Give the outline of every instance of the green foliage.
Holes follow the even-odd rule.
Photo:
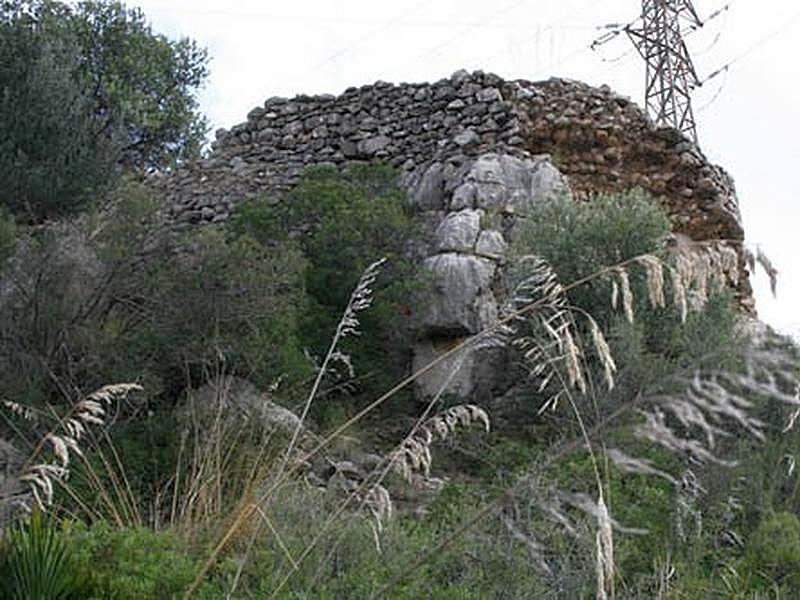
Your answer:
[[[396,183],[396,171],[383,166],[358,166],[341,175],[332,169],[310,169],[300,183],[277,204],[262,199],[245,203],[237,211],[230,226],[234,237],[248,235],[268,247],[291,239],[298,245],[307,261],[304,278],[308,302],[299,323],[298,335],[302,345],[318,355],[322,354],[332,336],[353,289],[366,267],[382,257],[388,258],[374,288],[372,308],[360,315],[362,335],[356,340],[345,340],[341,348],[352,355],[357,374],[383,378],[395,377],[406,363],[406,357],[396,355],[409,333],[410,296],[419,286],[414,269],[406,258],[407,244],[415,229],[402,192]]]
[[[628,399],[644,388],[652,391],[670,381],[670,377],[685,370],[711,365],[717,368],[730,368],[736,364],[736,351],[742,347],[736,325],[738,319],[730,292],[716,291],[702,311],[690,311],[686,323],[681,322],[677,307],[657,308],[650,307],[641,266],[628,267],[634,298],[634,323],[629,323],[611,304],[611,286],[608,278],[597,278],[567,292],[571,305],[593,316],[605,331],[618,367],[616,394],[605,402],[608,411],[613,410],[615,398]],[[636,190],[626,194],[595,197],[586,202],[575,202],[565,197],[534,206],[512,240],[511,255],[516,258],[533,252],[549,262],[564,285],[592,275],[602,269],[643,254],[651,254],[665,258],[664,243],[669,232],[669,219],[653,199]],[[585,321],[578,315],[578,328],[585,328]]]
[[[4,276],[17,282],[5,299],[0,324],[2,333],[0,374],[6,393],[33,403],[53,400],[64,389],[94,389],[110,381],[142,381],[152,398],[169,394],[174,401],[187,382],[187,374],[201,381],[222,362],[231,373],[251,377],[263,385],[284,374],[291,382],[305,378],[310,370],[296,342],[294,318],[302,306],[302,259],[290,244],[267,249],[248,236],[228,240],[219,230],[209,229],[191,234],[184,241],[189,250],[179,255],[167,249],[152,224],[156,207],[138,186],[125,185],[116,193],[115,212],[99,221],[90,215],[20,240],[18,260],[7,266]]]
[[[79,597],[89,599],[165,599],[181,597],[199,568],[199,560],[191,555],[186,545],[173,533],[166,531],[158,532],[143,528],[113,528],[101,521],[88,527],[76,523],[69,535],[69,546],[80,571],[86,574],[87,579],[80,591]],[[207,587],[200,590],[197,598],[213,598]]]
[[[533,253],[548,261],[564,285],[595,273],[600,268],[610,266],[644,253],[661,254],[664,241],[670,230],[670,224],[666,215],[653,199],[638,190],[624,194],[598,196],[584,202],[575,202],[567,196],[536,204],[530,208],[524,221],[514,233],[510,251],[512,264],[515,257]],[[606,323],[605,314],[610,313],[609,300],[610,288],[606,281],[594,281],[569,292],[570,299],[578,307],[589,312],[602,324]]]
[[[35,598],[41,600],[54,600],[73,597],[80,582],[75,558],[70,552],[61,530],[37,509],[27,522],[18,522],[7,529],[0,555],[0,586],[4,598],[11,600],[29,600]]]
[[[220,230],[206,229],[188,237],[185,242],[190,249],[185,255],[171,257],[154,264],[141,285],[137,298],[147,312],[148,318],[125,336],[139,355],[151,357],[150,369],[160,364],[163,377],[178,376],[187,368],[199,377],[211,371],[221,357],[228,372],[251,378],[265,386],[282,374],[293,383],[309,374],[308,366],[296,341],[294,326],[298,309],[302,306],[301,257],[288,245],[268,249],[246,236],[228,240]]]
[[[78,76],[91,93],[91,98],[97,111],[106,113],[104,125],[120,128],[125,134],[122,158],[124,164],[147,169],[158,168],[197,157],[207,128],[205,120],[197,112],[198,102],[194,95],[207,76],[207,52],[190,39],[171,40],[153,31],[142,11],[117,2],[83,0],[68,13],[68,22],[64,26],[76,41],[84,59]]]
[[[343,515],[331,521],[316,547],[311,550],[277,597],[286,598],[368,598],[428,549],[438,536],[460,521],[474,504],[465,486],[457,486],[438,499],[432,516],[417,521],[399,518],[387,523],[380,537],[382,550],[378,551],[366,516]],[[488,533],[498,525],[493,518],[477,530],[458,540],[411,576],[389,589],[383,597],[403,599],[432,598],[445,600],[467,598],[498,598],[521,599],[531,597],[531,593],[545,591],[540,575],[530,567],[530,560],[521,547],[512,545],[503,537],[494,538]],[[319,533],[338,501],[317,492],[299,490],[272,500],[270,517],[290,554],[297,557],[310,539]],[[290,569],[289,559],[273,535],[262,534],[251,549],[251,560],[244,565],[236,597],[270,597]],[[213,577],[227,587],[239,565],[238,560],[232,559],[221,565]]]
[[[0,202],[17,215],[36,221],[77,211],[111,188],[123,166],[141,169],[159,168],[197,156],[207,127],[198,113],[194,93],[206,77],[206,52],[187,38],[176,42],[153,32],[140,10],[115,2],[84,1],[72,6],[51,0],[35,0],[31,2],[5,2],[0,5],[0,169],[6,175]]]
[[[747,554],[748,566],[764,576],[770,581],[779,584],[789,583],[800,592],[800,521],[794,513],[780,512],[765,516],[748,542],[747,547]]]
[[[34,27],[32,18],[21,16],[10,17],[6,8],[0,16],[0,172],[5,173],[0,202],[6,208],[19,216],[38,221],[45,217],[74,211],[90,202],[96,194],[104,193],[114,175],[114,159],[120,144],[113,126],[101,136],[102,128],[90,99],[74,75],[81,62],[80,51],[72,41],[59,36],[49,37]]]
[[[567,197],[560,197],[530,206],[520,230],[514,234],[514,251],[522,253],[529,248],[540,252],[555,268],[564,282],[570,282],[592,273],[602,266],[612,265],[645,252],[658,252],[670,229],[670,223],[665,213],[651,197],[640,191],[633,191],[622,194],[602,195],[578,203]]]

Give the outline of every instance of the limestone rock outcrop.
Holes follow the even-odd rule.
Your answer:
[[[432,215],[438,225],[433,232],[422,266],[430,274],[431,288],[419,311],[418,320],[420,335],[413,349],[413,368],[421,368],[466,338],[492,325],[498,318],[505,294],[501,274],[517,215],[525,213],[527,207],[551,197],[570,193],[565,179],[546,156],[521,158],[506,154],[486,153],[465,162],[459,170],[445,172],[436,164],[406,182],[414,192],[412,196],[418,215]],[[444,391],[465,399],[491,396],[502,392],[507,383],[506,353],[502,344],[488,338],[441,362],[417,381],[417,391],[421,397],[434,396],[444,384]],[[437,185],[431,185],[432,173],[436,173]]]

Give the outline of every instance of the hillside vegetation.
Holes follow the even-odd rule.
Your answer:
[[[129,129],[108,173],[82,188],[79,174],[53,196],[27,184],[66,161],[22,159],[28,140],[0,151],[21,184],[4,192],[0,234],[0,522],[0,596],[11,598],[689,598],[791,598],[800,595],[800,481],[797,473],[800,357],[794,344],[739,313],[732,293],[738,257],[723,244],[672,237],[669,220],[655,200],[637,191],[579,201],[555,197],[518,216],[501,281],[509,299],[495,324],[444,349],[443,362],[490,338],[510,351],[518,384],[484,405],[464,404],[442,387],[432,399],[415,398],[409,348],[417,333],[415,318],[432,282],[414,263],[414,243],[423,235],[393,169],[381,164],[309,169],[292,191],[243,201],[227,222],[173,233],[161,227],[158,201],[137,178],[152,165],[189,158],[199,118],[186,100],[178,139],[167,136],[161,149],[136,142],[150,138],[107,106],[83,114]],[[69,12],[75,38],[59,25],[55,42],[3,4],[0,54],[12,43],[27,43],[38,60],[22,66],[45,77],[52,59],[82,56],[81,22],[114,29],[189,61],[199,78],[205,53],[188,41],[176,44],[152,34],[141,15],[114,4],[88,2]],[[58,85],[75,94],[86,91],[79,60]],[[54,18],[66,7],[43,1],[33,7]],[[51,53],[56,41],[77,53]]]

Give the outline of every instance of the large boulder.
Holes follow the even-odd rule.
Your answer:
[[[430,297],[422,310],[421,325],[427,333],[435,335],[448,335],[457,336],[477,333],[495,321],[497,317],[497,304],[491,289],[491,285],[496,271],[496,264],[491,260],[473,255],[449,252],[442,254],[438,254],[425,259],[422,267],[430,274],[431,284]]]
[[[261,391],[248,380],[231,376],[224,376],[208,382],[199,388],[190,392],[186,409],[194,411],[201,417],[213,416],[219,411],[228,416],[239,417],[244,420],[259,419],[265,424],[285,433],[292,434],[300,422],[298,417],[291,411],[273,402],[267,393]]]

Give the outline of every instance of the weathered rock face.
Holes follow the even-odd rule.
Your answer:
[[[438,223],[430,238],[427,255],[421,263],[430,274],[431,290],[417,313],[421,334],[413,349],[414,369],[423,367],[467,337],[483,330],[497,320],[504,297],[501,273],[517,214],[525,214],[527,207],[556,195],[570,193],[566,182],[547,157],[518,158],[507,154],[487,153],[465,162],[460,169],[444,174],[438,162],[405,183],[414,191],[415,208],[421,216],[428,215]],[[442,391],[473,400],[502,392],[508,383],[507,356],[502,344],[486,339],[445,360],[417,381],[419,396],[430,397]],[[437,185],[430,184],[434,176]]]
[[[503,295],[500,273],[516,219],[531,203],[545,201],[548,195],[570,193],[580,197],[597,192],[617,192],[639,187],[657,196],[672,218],[674,230],[696,240],[727,239],[738,250],[743,234],[733,183],[724,170],[710,164],[692,142],[674,130],[656,129],[643,112],[631,102],[605,88],[593,88],[577,82],[553,79],[544,82],[506,81],[492,74],[459,72],[434,84],[377,84],[346,90],[342,95],[270,99],[250,112],[246,122],[218,132],[212,156],[189,168],[151,179],[151,184],[164,198],[164,216],[169,226],[177,230],[197,224],[225,221],[239,201],[267,192],[278,202],[278,193],[291,187],[306,167],[316,165],[343,167],[353,161],[382,161],[401,169],[401,180],[427,234],[416,250],[433,281],[433,292],[420,311],[421,336],[414,349],[414,361],[419,366],[495,320]],[[495,393],[504,387],[503,351],[488,341],[432,371],[418,384],[421,396],[435,394],[444,378],[458,366],[447,388],[463,398]],[[742,277],[739,292],[744,305],[752,300],[747,277]]]

